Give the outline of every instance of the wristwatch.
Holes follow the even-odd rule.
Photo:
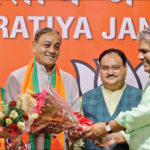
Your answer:
[[[109,134],[112,133],[111,127],[109,126],[109,122],[106,122],[106,127],[105,128],[106,130]]]

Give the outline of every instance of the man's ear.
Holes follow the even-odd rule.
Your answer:
[[[127,64],[125,64],[125,71],[127,75]]]
[[[32,44],[33,51],[35,54],[36,48],[36,44],[37,44],[34,40]]]

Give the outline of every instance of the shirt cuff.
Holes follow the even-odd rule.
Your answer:
[[[130,139],[130,134],[125,133],[124,131],[120,131],[125,139],[128,145],[129,145]]]
[[[115,119],[115,120],[120,126],[125,127],[124,124],[124,120],[123,120],[125,113],[124,112],[120,112],[119,114]]]

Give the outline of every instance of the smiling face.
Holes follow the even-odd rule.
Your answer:
[[[51,71],[53,69],[54,65],[57,60],[59,56],[60,51],[61,39],[59,35],[60,34],[58,34],[54,32],[48,32],[46,33],[41,35],[38,41],[36,42],[35,40],[33,44],[34,54],[37,62],[45,66],[47,71]]]
[[[144,67],[144,71],[150,73],[150,45],[146,40],[142,40],[140,41],[139,42],[139,58],[143,63]]]
[[[104,55],[101,60],[100,71],[100,75],[103,85],[106,89],[113,90],[111,91],[117,90],[123,87],[125,83],[125,78],[127,70],[127,66],[125,65],[124,67],[123,62],[120,56],[116,53],[110,53],[105,55]]]

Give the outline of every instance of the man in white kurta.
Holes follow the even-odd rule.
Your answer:
[[[59,50],[61,42],[61,38],[58,31],[55,30],[47,27],[46,28],[40,29],[36,32],[33,44],[33,48],[36,61],[37,74],[39,85],[39,90],[41,91],[46,87],[47,83],[50,83],[52,74],[55,69],[56,65],[55,64],[59,56],[60,50]],[[80,107],[79,104],[79,99],[78,101],[79,95],[78,88],[76,80],[68,73],[60,69],[59,68],[60,73],[63,83],[65,91],[65,99],[66,103],[70,106],[73,112],[79,112]],[[27,66],[25,66],[11,73],[7,81],[5,88],[5,99],[7,103],[13,100],[17,100],[17,96],[20,92],[21,93]],[[40,134],[37,134],[35,140],[35,146],[36,150],[44,150],[44,145],[45,141],[44,137],[44,133]],[[64,146],[65,150],[66,148],[66,142]]]

